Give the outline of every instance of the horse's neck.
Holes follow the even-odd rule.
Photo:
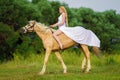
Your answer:
[[[40,30],[39,25],[36,25],[35,31],[39,37],[43,40],[44,40],[52,35],[51,31],[48,29]]]

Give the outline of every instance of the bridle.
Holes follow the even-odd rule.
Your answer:
[[[31,30],[33,33],[34,30],[35,22],[31,23],[29,21],[29,24],[22,28],[26,31],[23,33],[25,33],[29,30],[27,29],[33,28],[33,30]],[[30,25],[31,24],[33,25]]]
[[[28,33],[26,32],[30,31],[33,32],[34,30],[34,26],[35,26],[36,22],[32,21],[30,21],[29,24],[26,25],[26,26],[22,28],[24,31],[24,33]],[[45,29],[49,29],[53,34],[53,32],[52,28],[48,27]],[[33,28],[33,29],[29,30],[31,28]]]
[[[53,34],[55,32],[51,29],[53,28],[47,28],[50,29],[50,30]]]

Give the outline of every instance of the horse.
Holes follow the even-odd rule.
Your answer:
[[[63,73],[67,73],[67,68],[61,56],[59,51],[61,50],[59,45],[58,43],[54,38],[52,32],[53,34],[54,29],[48,27],[41,23],[35,22],[37,21],[31,20],[33,21],[29,21],[29,23],[25,26],[20,29],[20,32],[26,33],[29,32],[34,32],[32,31],[36,32],[37,35],[42,39],[43,45],[46,51],[45,50],[45,54],[43,66],[41,72],[37,73],[40,75],[46,74],[45,73],[46,69],[46,65],[48,61],[49,56],[53,50],[53,52],[55,52],[56,57],[57,57],[61,64],[63,68]],[[80,45],[79,48],[83,50],[82,51],[84,54],[84,59],[82,61],[82,65],[81,67],[83,72],[84,72],[88,73],[91,69],[90,56],[90,52],[87,45],[83,44],[78,44]],[[76,45],[77,43],[68,37],[64,34],[62,34],[58,36],[63,46],[63,49],[67,49],[68,48]],[[92,46],[93,50],[95,51],[98,56],[99,54],[100,49],[98,47]]]

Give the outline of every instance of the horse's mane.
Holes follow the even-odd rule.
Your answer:
[[[38,25],[42,26],[43,31],[46,31],[44,32],[49,31],[51,32],[52,30],[52,32],[56,30],[52,29],[51,29],[47,26],[46,25],[39,22],[37,22],[37,26]],[[38,27],[41,29],[39,26]]]
[[[46,26],[46,25],[39,22],[37,22],[37,24],[43,26],[44,28],[48,28],[48,26]]]

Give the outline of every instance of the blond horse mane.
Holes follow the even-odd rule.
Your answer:
[[[54,29],[53,29],[47,26],[46,25],[39,22],[40,23],[36,22],[36,25],[38,25],[39,29],[43,30],[41,31],[49,32],[47,31],[53,32],[56,30]],[[40,28],[40,26],[41,26],[41,27]]]

